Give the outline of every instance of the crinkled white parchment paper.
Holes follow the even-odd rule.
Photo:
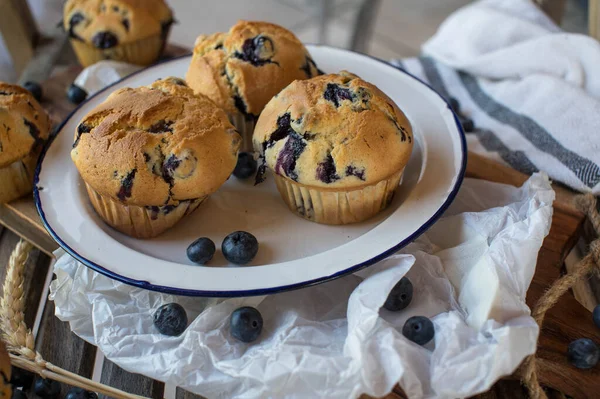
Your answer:
[[[125,369],[176,385],[209,398],[353,398],[365,393],[378,397],[387,394],[398,381],[411,398],[453,398],[470,396],[488,389],[502,376],[512,373],[524,358],[535,351],[538,329],[525,303],[525,294],[533,276],[538,252],[550,226],[554,195],[546,176],[534,175],[521,189],[467,178],[453,206],[426,234],[397,254],[356,274],[313,287],[264,297],[221,299],[177,297],[130,287],[93,272],[67,255],[61,255],[55,267],[56,278],[51,287],[51,297],[55,302],[57,317],[68,322],[75,333],[100,348],[107,358]],[[242,305],[257,306],[264,318],[264,330],[259,340],[251,344],[240,343],[229,335],[228,326],[230,312]],[[175,301],[186,307],[191,324],[181,337],[162,337],[153,326],[152,314],[160,305]],[[400,332],[405,320],[415,314],[432,317],[436,330],[435,341],[422,348],[406,340]],[[414,300],[406,310],[394,313],[379,309],[393,286],[406,273],[415,287]]]

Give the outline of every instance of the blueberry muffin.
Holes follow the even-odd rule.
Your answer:
[[[99,61],[109,59],[141,65],[149,65],[158,59],[166,43],[173,20],[172,12],[164,0],[67,0],[64,6],[63,26],[68,33],[72,45],[82,66],[86,67]]]
[[[76,129],[71,157],[86,185],[90,200],[97,213],[112,227],[131,236],[141,238],[154,237],[171,227],[183,217],[195,210],[206,197],[217,190],[228,178],[235,167],[241,138],[227,118],[226,114],[206,97],[194,94],[182,79],[168,78],[140,88],[123,88],[113,93],[101,104],[84,117]]]
[[[0,203],[10,202],[32,191],[34,174],[38,158],[43,146],[49,135],[51,124],[49,117],[30,92],[20,87],[0,82]]]
[[[260,173],[267,167],[274,172],[278,189],[291,211],[309,220],[326,224],[345,224],[363,221],[383,210],[390,202],[400,182],[402,174],[412,152],[413,142],[412,128],[407,118],[394,102],[375,86],[345,71],[338,74],[324,75],[309,80],[295,81],[270,101],[262,113],[257,123],[253,139],[255,150],[259,152],[263,160]]]
[[[201,35],[196,41],[192,59],[186,78],[190,86],[198,93],[206,95],[227,112],[232,122],[241,133],[243,138],[243,151],[252,150],[252,134],[257,117],[271,98],[293,81],[299,79],[306,79],[320,74],[315,63],[306,49],[293,33],[277,25],[264,22],[240,21],[226,33],[217,33],[210,35]]]

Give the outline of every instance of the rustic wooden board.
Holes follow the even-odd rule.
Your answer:
[[[158,399],[163,398],[164,388],[164,384],[163,383],[141,375],[127,372],[107,359],[105,358],[102,371],[101,383],[120,389],[126,392],[135,394],[150,398]],[[104,399],[109,397],[101,395]]]

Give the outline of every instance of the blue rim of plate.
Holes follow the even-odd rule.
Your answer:
[[[465,134],[461,124],[456,114],[449,105],[448,101],[428,84],[410,73],[378,58],[344,49],[336,48],[335,49],[363,56],[384,64],[399,73],[403,73],[418,81],[440,97],[452,112],[461,142],[462,160],[460,170],[453,188],[446,200],[434,214],[417,230],[399,243],[380,254],[370,259],[328,276],[283,286],[252,290],[220,291],[193,290],[176,288],[152,284],[146,281],[132,279],[113,272],[83,257],[65,243],[56,233],[48,223],[41,203],[38,186],[42,164],[48,149],[58,135],[76,112],[87,102],[125,80],[133,76],[161,65],[191,56],[189,53],[184,55],[162,61],[137,71],[102,89],[89,98],[72,111],[56,129],[48,141],[41,154],[35,170],[33,195],[36,207],[44,226],[52,238],[59,244],[62,249],[81,263],[95,271],[117,281],[140,288],[174,295],[206,297],[243,297],[264,295],[293,290],[327,282],[358,271],[374,264],[384,259],[398,251],[417,238],[432,226],[448,208],[455,198],[464,179],[467,162],[467,147]],[[331,46],[313,45],[325,48],[335,48]]]

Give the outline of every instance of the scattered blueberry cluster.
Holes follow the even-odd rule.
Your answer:
[[[406,321],[401,333],[411,341],[419,345],[424,345],[431,341],[434,337],[435,333],[434,325],[429,318],[422,316],[413,316]],[[391,290],[383,306],[385,310],[394,311],[399,311],[408,307],[412,300],[413,296],[413,285],[407,277],[403,277]]]
[[[11,377],[10,382],[13,388],[13,392],[12,399],[27,399],[27,394],[24,392],[33,385],[33,391],[35,395],[43,399],[54,399],[58,398],[61,392],[61,386],[59,382],[52,380],[38,377],[34,383],[34,376],[31,372],[12,366]],[[72,387],[65,396],[65,399],[98,399],[98,394],[76,387]]]
[[[250,233],[242,231],[237,231],[228,235],[223,241],[221,246],[221,250],[224,256],[229,262],[240,265],[243,265],[251,262],[257,254],[259,247],[256,237]],[[200,264],[205,264],[212,259],[216,250],[215,243],[209,238],[203,237],[198,239],[188,246],[187,251],[187,256],[192,262]]]

